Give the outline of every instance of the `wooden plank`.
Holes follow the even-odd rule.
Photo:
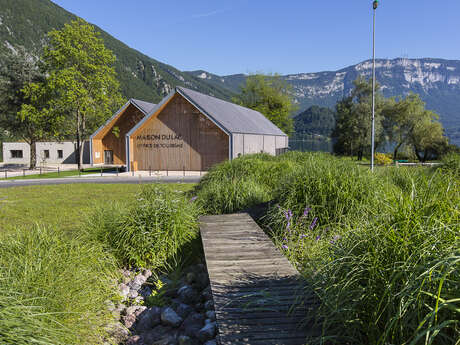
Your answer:
[[[258,225],[245,213],[215,216],[205,216],[200,219],[200,229],[215,307],[220,344],[280,344],[293,345],[304,344],[307,333],[306,328],[301,326],[307,311],[305,303],[310,303],[305,297],[305,286],[301,280],[299,274]]]

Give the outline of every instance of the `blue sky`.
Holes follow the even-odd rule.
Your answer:
[[[52,0],[56,4],[98,26],[126,44],[157,60],[167,63],[181,70],[192,70],[203,69],[219,75],[256,72],[268,72],[285,74],[339,69],[371,57],[372,0],[286,0],[282,1],[262,0],[170,0],[166,1],[152,0]],[[460,59],[460,0],[381,0],[377,15],[377,57],[385,58],[406,57],[433,57],[451,59]]]

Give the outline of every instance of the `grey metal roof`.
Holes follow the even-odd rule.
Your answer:
[[[182,87],[177,87],[176,90],[204,113],[221,126],[231,133],[259,134],[283,136],[287,135],[263,115],[259,112],[210,96]]]
[[[134,99],[130,99],[131,103],[133,103],[142,111],[147,115],[150,113],[155,106],[155,104],[140,100]]]

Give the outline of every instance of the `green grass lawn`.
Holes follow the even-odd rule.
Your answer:
[[[35,224],[43,224],[55,226],[64,231],[75,229],[82,224],[88,212],[98,205],[110,204],[116,201],[127,204],[132,201],[136,193],[140,190],[141,186],[134,184],[70,184],[66,185],[34,186],[5,188],[0,189],[0,230],[11,230],[18,226],[27,226]],[[191,190],[195,184],[167,184],[168,188],[185,191]]]
[[[71,177],[73,176],[95,174],[100,174],[101,169],[95,168],[83,169],[79,174],[78,170],[68,170],[57,172],[58,171],[49,172],[45,172],[41,174],[25,175],[7,177],[8,180],[36,179],[53,178]],[[115,172],[115,169],[103,169],[103,173],[110,172]],[[4,175],[0,175],[0,179],[5,179]]]

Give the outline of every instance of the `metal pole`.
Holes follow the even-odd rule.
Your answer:
[[[375,170],[374,169],[374,154],[375,138],[374,140],[375,134],[375,86],[376,82],[375,65],[375,26],[376,10],[378,5],[378,1],[374,1],[373,4],[373,68],[372,91],[372,122],[371,145],[371,171]]]

